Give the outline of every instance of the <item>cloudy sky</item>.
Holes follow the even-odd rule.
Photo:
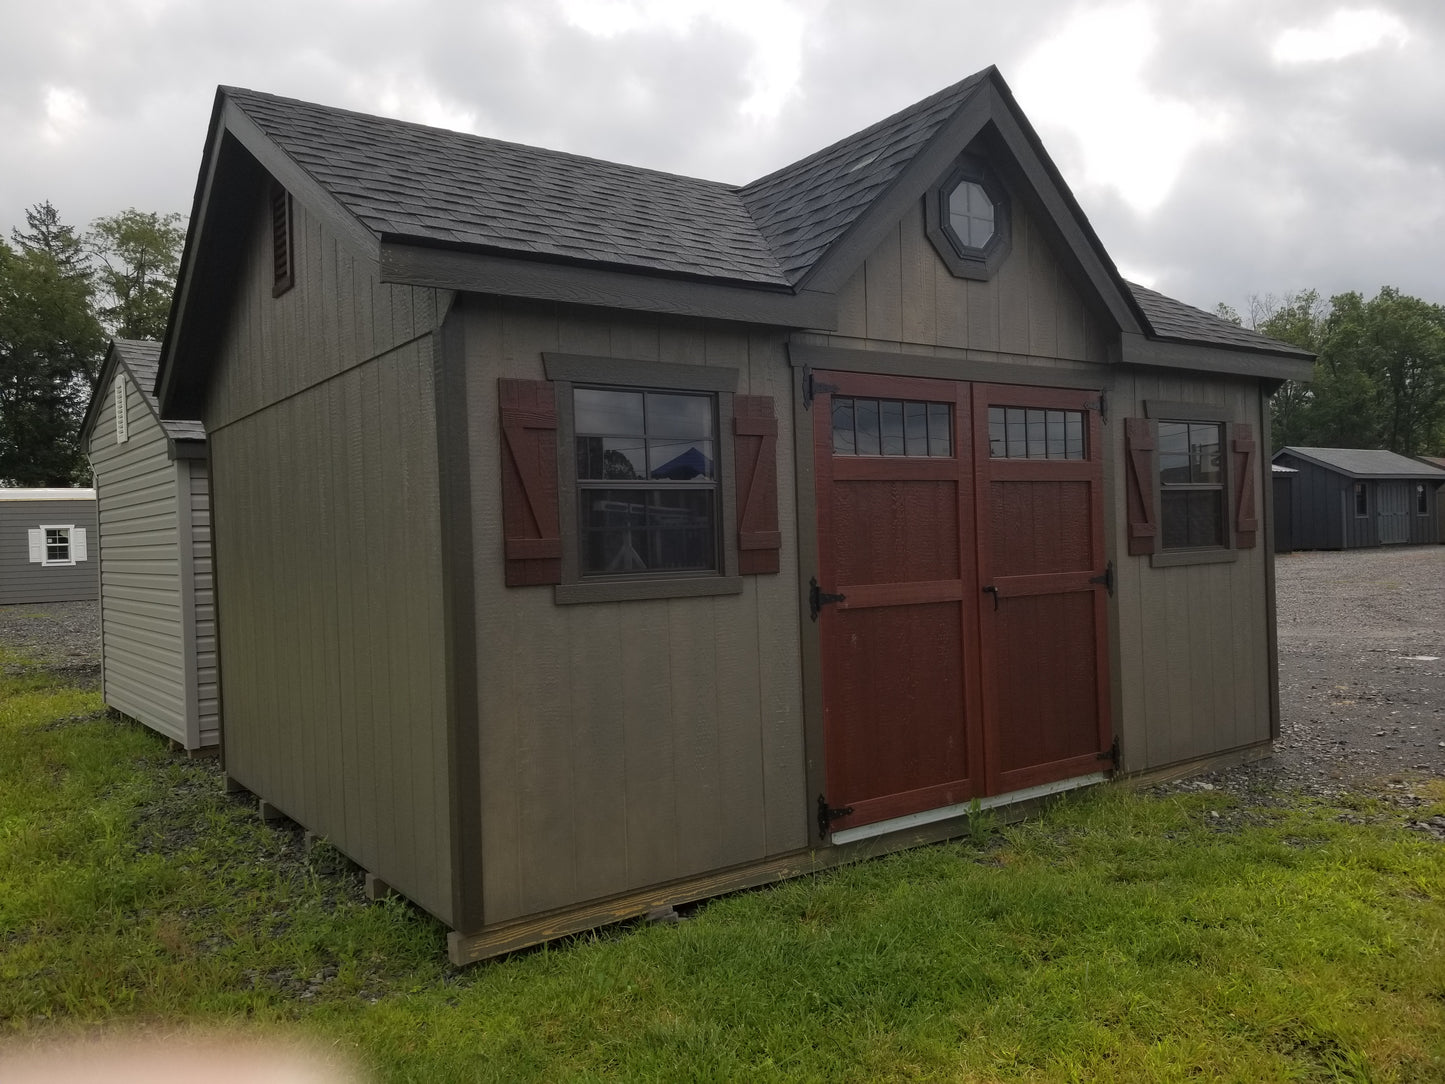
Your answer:
[[[0,231],[23,222],[24,208],[48,198],[76,225],[127,208],[188,211],[215,87],[225,83],[686,174],[741,184],[818,149],[991,63],[999,67],[1123,273],[1203,308],[1306,288],[1373,293],[1385,283],[1445,304],[1445,4],[1438,0],[1004,0],[244,0],[0,0]]]

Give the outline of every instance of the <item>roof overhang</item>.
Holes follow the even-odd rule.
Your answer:
[[[1223,373],[1284,380],[1309,380],[1313,373],[1313,363],[1310,359],[1295,355],[1274,354],[1161,339],[1126,333],[1121,335],[1119,364]]]
[[[1286,455],[1351,479],[1361,481],[1406,481],[1445,484],[1445,469],[1434,468],[1427,464],[1420,464],[1421,470],[1376,472],[1372,471],[1360,472],[1347,469],[1294,447],[1286,447],[1273,454],[1272,461]]]

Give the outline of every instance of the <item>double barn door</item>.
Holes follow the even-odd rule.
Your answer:
[[[1101,444],[1097,393],[829,372],[812,406],[820,572],[814,594],[821,646],[826,794],[833,829],[850,828],[1098,772],[1111,741],[1108,706]]]

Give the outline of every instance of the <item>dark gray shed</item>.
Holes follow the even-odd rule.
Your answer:
[[[81,442],[93,468],[98,506],[98,537],[94,543],[99,565],[102,644],[102,689],[107,704],[193,751],[218,746],[220,722],[212,578],[209,496],[204,428],[197,421],[161,419],[154,394],[160,343],[117,339],[111,344],[81,430]]]
[[[93,488],[0,488],[0,605],[92,600],[98,596],[98,576],[90,551],[96,528],[96,502]]]
[[[1277,728],[1267,398],[1282,379],[1309,379],[1311,356],[1123,280],[999,74],[991,68],[746,186],[701,181],[224,87],[217,95],[157,388],[163,411],[204,420],[213,487],[226,773],[449,924],[453,958],[471,960],[621,917],[961,832],[972,808],[1020,803],[1122,773],[1174,772],[1266,754]]]
[[[1292,549],[1341,549],[1439,541],[1437,518],[1439,491],[1445,480],[1445,470],[1387,450],[1287,447],[1274,454],[1273,463],[1298,471],[1289,482]]]

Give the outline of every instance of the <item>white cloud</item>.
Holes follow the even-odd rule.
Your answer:
[[[1282,64],[1298,64],[1337,60],[1376,49],[1388,43],[1399,47],[1407,42],[1410,35],[1404,23],[1393,14],[1375,9],[1336,10],[1327,20],[1317,26],[1284,30],[1275,40],[1271,53],[1274,60]]]
[[[1064,23],[1058,32],[1035,48],[1022,62],[1017,83],[1021,104],[1036,126],[1046,130],[1046,144],[1053,133],[1066,134],[1076,149],[1081,184],[1114,189],[1135,211],[1146,214],[1159,206],[1170,193],[1188,156],[1198,145],[1223,133],[1223,121],[1182,100],[1165,97],[1145,83],[1143,71],[1158,42],[1154,12],[1140,1],[1086,12]]]
[[[56,86],[46,87],[44,98],[44,118],[41,130],[43,139],[51,145],[62,145],[82,129],[88,116],[89,106],[85,96],[73,88]]]

